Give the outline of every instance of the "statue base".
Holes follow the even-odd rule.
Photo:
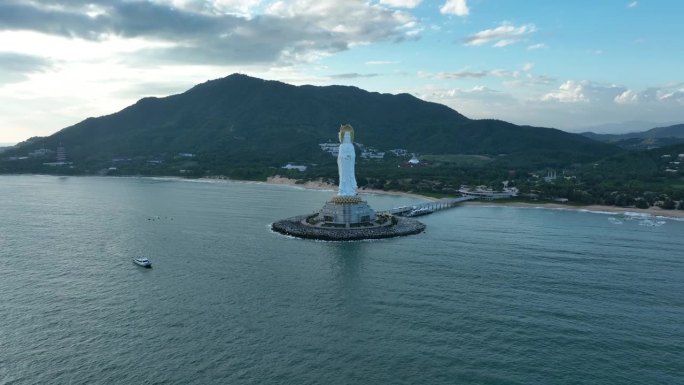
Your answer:
[[[320,220],[325,223],[337,225],[344,225],[348,227],[358,224],[371,223],[376,220],[376,216],[375,212],[367,203],[357,196],[335,196],[323,206],[319,213]]]
[[[300,238],[333,241],[354,241],[359,240],[388,238],[422,233],[425,229],[425,224],[409,218],[396,217],[388,213],[376,213],[370,206],[357,195],[342,196],[338,195],[331,198],[318,213],[294,217],[275,222],[271,226],[272,230],[279,233]]]
[[[275,222],[271,225],[271,229],[275,232],[298,238],[329,241],[357,241],[361,240],[390,238],[422,233],[425,229],[425,224],[410,218],[399,217],[383,214],[378,215],[378,220],[365,224],[358,224],[350,227],[317,221],[320,214],[312,214],[293,217]]]

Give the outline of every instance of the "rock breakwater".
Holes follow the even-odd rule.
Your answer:
[[[349,241],[356,240],[389,238],[417,234],[423,232],[426,227],[423,223],[413,219],[400,217],[394,217],[391,224],[380,226],[346,228],[342,227],[329,227],[312,225],[306,222],[308,216],[304,215],[289,218],[275,222],[271,226],[272,230],[284,234],[300,238],[333,241]]]

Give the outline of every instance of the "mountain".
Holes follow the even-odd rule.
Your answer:
[[[583,127],[581,131],[587,132],[607,134],[621,134],[646,131],[654,127],[660,127],[669,126],[682,123],[681,121],[665,122],[660,122],[658,123],[645,121],[634,120],[617,123],[611,123],[593,126]]]
[[[516,125],[498,120],[472,120],[443,105],[424,101],[407,94],[381,94],[347,86],[297,86],[235,74],[227,77],[202,83],[183,93],[162,98],[145,98],[114,114],[85,120],[45,138],[34,138],[5,153],[16,156],[44,148],[54,150],[61,144],[66,150],[68,159],[76,164],[88,164],[92,167],[106,166],[114,159],[166,159],[173,154],[184,153],[196,154],[190,165],[213,169],[263,166],[278,167],[289,161],[302,162],[334,161],[330,155],[322,152],[317,144],[336,139],[339,124],[348,123],[357,129],[356,141],[383,150],[402,148],[419,154],[483,154],[514,163],[553,165],[589,161],[620,152],[617,147],[555,129]]]
[[[678,124],[669,126],[653,128],[649,130],[640,132],[634,132],[623,134],[599,134],[591,132],[585,132],[580,134],[591,139],[608,143],[614,144],[627,149],[644,149],[668,146],[680,143],[684,143],[684,124]]]

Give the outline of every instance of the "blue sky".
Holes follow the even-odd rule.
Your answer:
[[[183,91],[200,82],[237,72],[294,84],[350,84],[373,92],[409,93],[425,100],[443,103],[472,118],[496,118],[518,123],[580,131],[589,126],[642,120],[653,124],[684,122],[684,49],[681,17],[684,13],[684,2],[677,0],[604,0],[600,1],[496,0],[315,0],[42,0],[4,0],[0,4],[0,143],[20,141],[35,135],[47,135],[86,118],[115,112],[145,96],[164,96]]]

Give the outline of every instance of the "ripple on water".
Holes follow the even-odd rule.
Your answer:
[[[3,218],[0,222],[0,383],[24,384],[45,383],[172,383],[195,384],[220,383],[432,383],[557,383],[634,384],[677,383],[681,374],[682,320],[684,316],[682,242],[684,223],[655,217],[600,215],[578,212],[466,206],[424,217],[428,231],[415,237],[352,243],[302,241],[270,233],[270,222],[317,208],[329,197],[329,193],[276,186],[230,182],[195,183],[173,180],[0,176]],[[414,203],[416,199],[376,195],[368,198],[377,209]],[[154,261],[154,269],[144,270],[131,263],[131,255],[145,254]],[[663,225],[639,225],[646,220]]]

